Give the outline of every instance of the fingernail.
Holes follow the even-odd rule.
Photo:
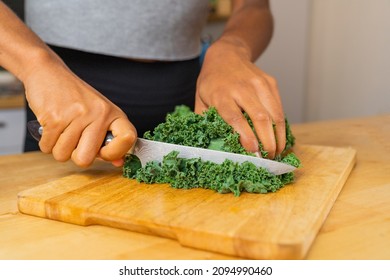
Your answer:
[[[254,155],[255,153],[256,157],[260,157],[261,158],[262,157],[260,153],[261,152],[255,152]]]

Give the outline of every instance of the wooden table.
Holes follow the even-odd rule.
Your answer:
[[[55,162],[50,155],[45,155],[39,152],[20,155],[0,156],[0,259],[232,259],[232,257],[183,247],[173,240],[100,226],[85,227],[19,214],[16,202],[18,193],[33,186],[45,183],[80,170],[70,162],[66,163]],[[357,163],[307,255],[306,259],[390,259],[390,115],[292,125],[292,128],[299,144],[309,144],[344,147],[351,147],[357,150]],[[94,166],[106,163],[96,162]]]

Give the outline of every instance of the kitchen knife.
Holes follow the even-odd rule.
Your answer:
[[[210,161],[216,163],[221,163],[225,160],[228,159],[234,162],[241,163],[247,161],[252,163],[259,167],[262,167],[266,169],[271,173],[275,175],[279,175],[294,171],[296,168],[290,165],[276,161],[258,157],[213,150],[167,143],[149,140],[141,138],[137,138],[136,144],[131,150],[131,154],[136,155],[140,160],[143,166],[149,161],[156,161],[161,162],[165,155],[172,151],[178,151],[181,158],[200,158],[205,161]],[[43,130],[38,121],[30,121],[26,124],[31,135],[38,141],[40,140]],[[113,138],[112,132],[108,132],[103,145],[108,145]]]

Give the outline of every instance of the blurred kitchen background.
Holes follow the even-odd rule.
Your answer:
[[[277,79],[286,115],[291,123],[297,123],[358,117],[390,113],[390,40],[390,0],[293,0],[270,0],[275,24],[274,35],[271,43],[263,55],[256,63],[260,68],[272,75]],[[23,106],[23,87],[8,73],[0,68],[0,154],[21,153],[25,124]],[[231,9],[230,0],[210,0],[211,14],[203,36],[205,41],[214,40],[221,34]],[[23,19],[23,0],[7,0],[3,1]]]

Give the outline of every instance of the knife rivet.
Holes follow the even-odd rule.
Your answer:
[[[114,137],[112,133],[113,132],[108,131],[106,135],[104,145],[108,145],[113,139]]]

